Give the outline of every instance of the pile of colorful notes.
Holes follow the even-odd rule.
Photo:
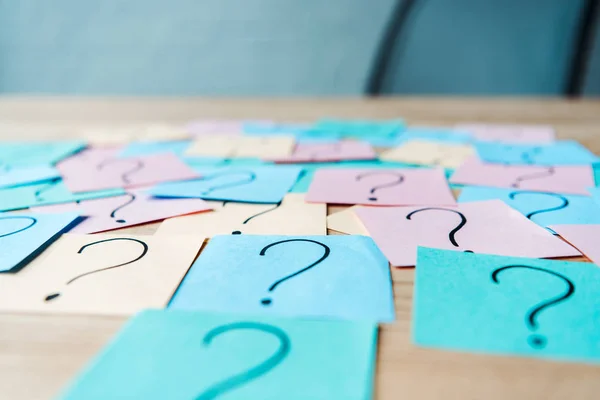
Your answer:
[[[197,121],[184,126],[142,126],[84,132],[88,140],[1,143],[0,155],[0,312],[133,316],[114,340],[62,393],[64,399],[267,399],[366,399],[372,396],[379,324],[396,320],[391,269],[416,267],[412,303],[412,342],[417,346],[484,353],[507,354],[590,363],[600,363],[600,269],[590,261],[600,263],[600,190],[595,183],[595,164],[600,159],[576,141],[556,140],[553,127],[470,124],[438,128],[406,126],[402,121],[352,121],[327,119],[308,124],[275,123],[268,121]],[[576,257],[575,261],[549,259]]]

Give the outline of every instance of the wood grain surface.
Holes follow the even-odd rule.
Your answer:
[[[272,119],[282,121],[309,121],[326,116],[346,118],[382,119],[403,117],[408,123],[433,126],[475,121],[501,123],[551,124],[556,128],[559,138],[576,139],[600,155],[600,100],[568,101],[556,99],[414,98],[352,99],[283,99],[105,98],[0,97],[0,140],[7,140],[78,137],[81,128],[88,128],[143,123],[181,123],[198,118],[235,118]],[[414,269],[397,269],[392,271],[397,321],[380,328],[374,398],[380,400],[405,399],[460,399],[513,400],[600,399],[600,366],[546,361],[515,357],[482,355],[418,348],[411,344],[410,329]],[[121,327],[126,319],[92,316],[36,315],[0,314],[0,399],[20,400],[45,399],[53,398],[110,339]],[[152,234],[159,224],[149,224],[120,230],[129,233]]]

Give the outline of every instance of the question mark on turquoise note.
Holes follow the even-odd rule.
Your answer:
[[[11,232],[3,234],[0,235],[0,239],[1,238],[16,234],[28,229],[35,225],[37,223],[37,219],[33,217],[25,216],[8,216],[4,217],[0,217],[0,220],[19,219],[25,220],[29,220],[31,222],[26,226]]]
[[[569,204],[568,199],[561,195],[555,193],[547,192],[523,191],[519,192],[511,192],[508,197],[513,201],[517,195],[523,194],[544,195],[553,197],[557,198],[563,202],[558,206],[546,209],[542,209],[534,211],[526,215],[527,218],[530,219],[535,215],[547,212],[556,211],[566,208]]]
[[[98,170],[102,170],[106,165],[117,163],[127,163],[134,162],[134,167],[126,171],[121,175],[121,179],[124,184],[131,184],[131,181],[129,179],[129,175],[142,169],[144,166],[143,162],[140,160],[132,158],[125,158],[121,159],[112,159],[106,160],[98,164],[97,167]]]
[[[132,238],[120,237],[118,238],[113,238],[101,240],[94,242],[89,243],[83,246],[78,250],[77,254],[82,254],[85,249],[94,246],[104,243],[115,241],[130,241],[138,243],[142,246],[142,251],[139,255],[132,259],[126,262],[111,266],[106,267],[92,271],[87,272],[77,276],[69,280],[65,285],[68,285],[85,276],[86,276],[103,271],[113,269],[134,263],[144,257],[148,251],[148,245],[144,242],[140,240]],[[48,302],[60,296],[60,292],[57,292],[46,296],[45,301]]]
[[[385,188],[388,188],[399,185],[405,180],[404,175],[398,173],[386,171],[370,171],[372,172],[367,172],[360,174],[355,177],[356,181],[362,181],[360,180],[367,176],[382,175],[391,175],[397,178],[394,181],[382,184],[382,185],[375,186],[370,190],[370,194],[374,195],[377,190]],[[373,201],[378,201],[377,197],[373,196],[368,198],[368,200]]]
[[[228,172],[223,172],[217,173],[201,178],[201,180],[211,180],[220,177],[224,176],[237,175],[245,175],[247,179],[243,179],[239,181],[227,183],[211,187],[203,192],[202,195],[207,195],[211,192],[217,189],[222,189],[247,184],[253,182],[256,178],[256,174],[251,171],[232,171]]]
[[[532,331],[537,330],[539,326],[537,318],[541,312],[550,307],[555,306],[560,303],[565,301],[575,293],[575,285],[566,277],[553,271],[542,268],[524,265],[510,265],[495,269],[491,274],[491,278],[494,283],[499,284],[498,277],[500,273],[509,269],[521,268],[522,269],[528,269],[552,275],[562,280],[566,283],[566,290],[562,294],[543,301],[532,308],[525,315],[526,326]],[[538,349],[544,348],[547,342],[545,337],[540,335],[531,335],[528,341],[531,346]]]
[[[114,219],[115,217],[116,212],[117,212],[128,205],[135,201],[136,197],[133,193],[128,193],[125,195],[129,196],[129,200],[122,204],[116,208],[111,212],[110,217]],[[116,219],[115,221],[118,223],[126,223],[126,220],[122,219]]]
[[[551,176],[555,174],[555,170],[554,167],[549,167],[544,171],[536,172],[532,174],[527,174],[519,176],[515,179],[515,181],[511,186],[515,188],[519,188],[520,183],[525,180],[529,180],[542,178]]]
[[[257,365],[243,372],[215,384],[197,396],[195,400],[211,400],[226,392],[233,390],[269,372],[283,361],[290,352],[291,342],[288,335],[282,330],[275,326],[262,323],[252,322],[237,322],[217,327],[208,332],[203,339],[203,344],[208,347],[216,337],[230,331],[239,330],[257,330],[275,336],[279,341],[279,346],[276,352],[268,358]]]
[[[456,226],[449,232],[448,237],[451,244],[456,247],[460,247],[455,237],[456,233],[466,225],[467,221],[466,217],[460,211],[450,209],[433,207],[425,208],[413,211],[406,215],[406,219],[410,220],[413,215],[417,213],[429,210],[436,210],[445,211],[457,214],[461,219],[458,225]],[[470,250],[465,250],[465,252],[472,253],[474,252]]]
[[[257,217],[273,211],[281,206],[281,202],[279,202],[273,207],[263,211],[251,216],[242,222],[242,224],[246,224],[253,219]],[[241,231],[237,230],[232,232],[232,234],[237,235],[242,233]]]
[[[265,256],[267,250],[272,247],[280,245],[284,243],[291,242],[307,242],[316,244],[323,247],[324,253],[318,260],[303,268],[297,271],[278,280],[269,287],[268,291],[271,292],[278,286],[282,283],[309,270],[325,260],[330,254],[330,248],[326,245],[320,242],[314,240],[306,239],[287,239],[269,244],[262,249],[259,254],[261,256]],[[272,298],[264,298],[260,301],[263,306],[269,306],[272,302]]]

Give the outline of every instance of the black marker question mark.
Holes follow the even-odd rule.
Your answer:
[[[276,242],[270,244],[266,246],[260,251],[259,255],[264,256],[269,248],[288,242],[307,242],[316,244],[322,246],[325,250],[323,255],[315,262],[302,269],[282,278],[278,280],[269,287],[268,291],[271,292],[279,285],[285,281],[290,279],[301,274],[314,267],[326,259],[330,254],[330,248],[326,245],[318,241],[307,239],[287,239]],[[272,303],[272,299],[268,298],[263,298],[260,303],[264,306],[270,305]]]
[[[545,209],[541,209],[530,213],[525,216],[530,220],[534,215],[539,214],[546,212],[557,211],[566,208],[569,204],[568,199],[561,195],[555,193],[547,192],[523,191],[519,192],[512,192],[508,195],[510,199],[514,200],[517,195],[522,194],[537,194],[546,195],[558,198],[558,199],[562,200],[562,204],[558,206],[551,208]]]
[[[282,202],[280,201],[273,207],[263,211],[251,216],[242,222],[242,224],[246,224],[251,220],[261,215],[271,212],[280,207]],[[237,235],[241,234],[243,232],[239,231],[233,231],[232,234]]]
[[[7,216],[3,217],[0,217],[0,220],[15,219],[26,219],[31,221],[32,222],[28,225],[24,227],[14,231],[0,235],[0,238],[6,237],[21,232],[30,228],[36,224],[37,223],[37,219],[33,217],[27,216]]]
[[[563,294],[544,301],[528,311],[525,318],[526,324],[531,331],[536,330],[539,325],[536,318],[543,310],[549,307],[554,306],[566,300],[575,293],[575,285],[566,277],[553,271],[542,268],[525,265],[510,265],[495,269],[491,274],[491,278],[494,283],[499,284],[498,275],[503,271],[515,268],[529,269],[549,274],[563,280],[567,285],[567,289]],[[546,344],[546,338],[540,335],[531,335],[528,341],[530,345],[535,348],[543,348]]]
[[[129,175],[142,169],[144,166],[143,162],[138,159],[125,158],[121,159],[110,159],[103,161],[97,165],[97,170],[101,170],[107,165],[119,162],[129,162],[133,161],[135,164],[133,168],[125,172],[121,175],[121,179],[124,184],[130,184]]]
[[[466,217],[460,212],[456,210],[443,208],[434,207],[422,208],[424,209],[415,210],[406,215],[406,219],[410,220],[413,215],[417,213],[429,210],[438,210],[451,212],[457,214],[461,219],[460,223],[449,232],[448,236],[450,243],[456,247],[460,247],[455,238],[456,233],[466,225],[467,221]],[[465,250],[465,252],[472,253],[474,252],[470,250]]]
[[[537,172],[532,174],[527,174],[518,176],[515,180],[515,181],[511,186],[515,188],[519,188],[519,185],[522,181],[527,180],[536,179],[551,176],[555,174],[555,170],[554,167],[548,167],[546,171]]]
[[[115,217],[116,212],[118,211],[135,201],[136,197],[133,193],[127,193],[126,195],[130,197],[127,201],[116,208],[111,212],[110,217],[114,219]],[[122,219],[116,219],[115,221],[118,223],[126,223],[126,220]]]
[[[207,195],[214,190],[227,188],[250,183],[256,179],[256,174],[251,171],[228,171],[224,172],[221,172],[201,178],[202,181],[207,180],[211,180],[223,176],[234,175],[238,175],[243,174],[247,176],[247,179],[245,180],[234,182],[224,184],[219,186],[211,187],[203,192],[202,195]]]
[[[233,376],[221,382],[215,384],[197,396],[195,400],[210,400],[214,399],[221,394],[236,388],[267,373],[281,363],[288,356],[291,346],[291,342],[289,336],[282,330],[275,326],[262,323],[252,322],[237,322],[217,327],[208,332],[203,339],[203,343],[206,347],[211,344],[213,339],[220,335],[233,330],[255,330],[267,333],[276,337],[279,341],[279,346],[276,352],[264,361],[257,365],[239,374]]]
[[[403,174],[393,172],[385,171],[371,171],[360,174],[355,177],[356,181],[360,181],[363,178],[367,176],[380,175],[392,175],[398,178],[398,180],[393,182],[388,183],[371,188],[370,193],[373,194],[379,189],[392,187],[401,184],[405,178]],[[377,197],[368,197],[368,200],[373,201],[377,201]]]
[[[78,250],[77,254],[81,254],[86,248],[97,245],[103,243],[114,241],[132,241],[141,244],[143,248],[142,253],[135,258],[126,262],[119,264],[84,273],[73,278],[65,284],[68,285],[81,278],[85,276],[90,275],[95,273],[112,269],[124,266],[135,262],[139,260],[145,256],[148,251],[148,245],[144,242],[140,240],[132,238],[121,237],[117,238],[112,238],[100,240],[95,242],[89,243],[83,246]],[[45,301],[48,302],[60,296],[60,292],[57,292],[46,296]]]

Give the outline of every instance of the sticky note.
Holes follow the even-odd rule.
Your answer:
[[[20,167],[10,167],[0,168],[0,188],[7,188],[36,183],[43,182],[56,179],[60,177],[58,170],[49,165],[38,165],[40,166]]]
[[[358,217],[354,212],[361,206],[353,206],[342,211],[331,214],[327,216],[327,228],[341,233],[353,235],[360,235],[369,236],[368,232]]]
[[[489,163],[501,163],[515,165],[543,165],[547,166],[568,165],[586,165],[600,161],[600,159],[578,142],[574,141],[558,141],[553,143],[543,144],[509,144],[480,142],[475,144],[478,157],[483,161]]]
[[[599,207],[600,207],[600,187],[598,187],[590,186],[588,189],[588,193],[591,194],[592,198]]]
[[[32,142],[3,142],[0,148],[0,164],[8,165],[12,167],[25,167],[39,165],[52,165],[69,156],[79,151],[85,147],[85,142],[77,140],[77,141]]]
[[[457,251],[542,258],[575,256],[580,255],[578,251],[543,228],[533,223],[520,213],[499,200],[492,200],[479,202],[462,203],[455,207],[398,207],[388,208],[362,207],[355,210],[356,215],[360,218],[366,229],[393,266],[398,267],[414,266],[416,261],[416,251],[418,246],[439,248]]]
[[[120,157],[132,157],[169,152],[179,155],[183,154],[186,149],[190,145],[191,141],[187,141],[140,141],[131,143],[121,150],[118,155]]]
[[[62,236],[45,252],[17,274],[0,274],[0,310],[21,312],[129,315],[147,308],[160,308],[166,305],[196,256],[203,242],[203,238],[182,236],[156,237],[147,235],[107,234],[81,235],[67,234]]]
[[[200,199],[194,198],[155,198],[148,194],[142,189],[135,190],[131,189],[122,195],[105,198],[83,200],[76,202],[31,208],[35,211],[47,213],[73,211],[86,218],[69,232],[74,233],[95,233],[127,227],[160,220],[167,218],[210,210],[211,208],[207,203]]]
[[[411,126],[398,133],[395,137],[388,140],[389,141],[381,140],[371,143],[376,146],[389,147],[399,146],[410,141],[417,140],[441,143],[456,144],[466,144],[472,141],[471,135],[465,132],[459,131],[451,128],[445,127],[415,126]]]
[[[424,205],[443,204],[450,205],[455,204],[455,200],[446,180],[444,171],[438,168],[434,169],[342,169],[324,168],[316,171],[306,197],[307,202],[317,202],[337,204],[396,205],[408,205],[417,204]]]
[[[326,235],[326,220],[327,208],[325,204],[312,204],[304,202],[304,194],[287,194],[280,204],[252,204],[227,202],[223,205],[219,204],[213,212],[200,213],[167,219],[160,226],[155,234],[160,235],[184,234],[191,235],[199,235],[205,237],[212,237],[216,235],[239,234],[286,235]]]
[[[315,124],[315,129],[334,131],[340,132],[345,137],[349,137],[361,139],[365,139],[375,137],[388,137],[400,131],[404,128],[404,122],[401,120],[377,121],[373,120],[348,120],[326,119],[322,119]]]
[[[367,322],[273,318],[242,315],[216,314],[150,310],[134,316],[107,348],[102,351],[60,397],[64,400],[76,399],[99,400],[122,398],[157,400],[167,399],[178,400],[227,398],[232,400],[251,399],[328,400],[332,399],[363,400],[372,396],[377,337],[377,326]]]
[[[246,202],[255,203],[279,203],[298,178],[302,168],[294,166],[249,166],[243,167],[204,168],[199,167],[195,169],[202,175],[202,179],[192,181],[163,184],[153,187],[149,192],[155,196],[168,197],[193,197],[211,200]]]
[[[122,150],[122,147],[118,146],[92,146],[94,147],[89,147],[63,160],[59,164],[61,169],[65,169],[90,168],[90,165],[97,165],[107,160],[117,157]]]
[[[19,214],[10,214],[0,213],[0,255],[0,272],[9,271],[15,269],[22,268],[32,258],[36,256],[36,252],[48,244],[58,235],[69,228],[79,216],[74,213],[67,213],[47,215],[35,213]]]
[[[298,144],[291,155],[287,157],[277,158],[273,160],[278,163],[293,163],[302,162],[302,163],[350,160],[372,160],[378,157],[371,145],[365,142],[345,140],[331,143],[318,143]]]
[[[580,251],[593,262],[598,265],[600,265],[600,248],[598,239],[600,236],[600,224],[588,224],[584,225],[566,224],[561,225],[551,225],[550,228],[568,242]]]
[[[186,126],[186,130],[190,133],[195,136],[219,134],[220,135],[241,135],[244,131],[245,127],[250,124],[258,124],[265,125],[272,124],[272,121],[266,120],[233,120],[202,119],[189,122]]]
[[[186,139],[190,136],[184,127],[176,125],[157,124],[143,125],[131,124],[133,125],[124,125],[86,129],[82,133],[92,145],[103,145],[124,144],[133,141],[167,141],[182,140]]]
[[[374,321],[394,321],[393,295],[388,263],[371,238],[360,236],[295,236],[229,235],[213,237],[186,276],[170,304],[169,309],[181,309],[244,313],[262,315],[281,315],[303,317],[309,316]]]
[[[130,188],[150,185],[162,182],[186,180],[198,178],[199,174],[179,159],[176,155],[169,153],[162,153],[144,156],[123,158],[109,158],[98,163],[90,162],[76,168],[77,164],[71,163],[66,164],[62,163],[58,165],[65,184],[70,191],[81,192],[117,188]]]
[[[416,270],[415,295],[413,306],[413,343],[422,346],[482,353],[509,354],[541,358],[596,363],[600,362],[600,348],[598,344],[600,325],[598,314],[600,299],[597,294],[600,281],[600,267],[587,263],[543,260],[537,259],[470,254],[433,249],[420,248]]]
[[[210,136],[197,136],[185,152],[185,157],[221,157],[225,158],[248,157],[253,157],[267,159],[271,159],[289,156],[293,151],[295,140],[293,135],[263,136],[239,136],[214,135]]]
[[[469,185],[510,188],[566,194],[587,195],[587,188],[594,185],[594,178],[591,166],[558,166],[554,167],[538,166],[526,166],[491,164],[484,163],[475,157],[468,160],[454,171],[450,179],[450,183]]]
[[[20,209],[37,206],[73,202],[91,199],[118,196],[124,194],[123,189],[111,189],[98,191],[74,193],[69,192],[65,185],[59,180],[54,180],[41,183],[15,187],[0,190],[0,211],[7,211]]]
[[[457,168],[466,160],[475,154],[474,149],[469,145],[438,142],[423,140],[412,140],[406,142],[399,146],[386,151],[381,154],[380,159],[387,161],[394,161],[422,165],[430,165],[439,166],[447,168]]]
[[[520,125],[486,124],[460,124],[455,126],[455,129],[471,133],[474,139],[481,141],[490,141],[508,143],[541,144],[553,142],[555,138],[555,131],[551,126],[537,125]]]

